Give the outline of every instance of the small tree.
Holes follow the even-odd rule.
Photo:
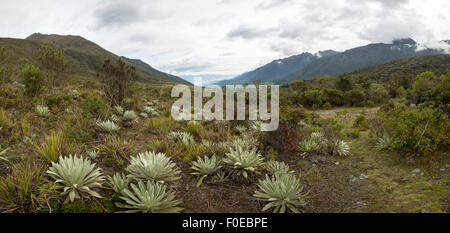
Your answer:
[[[104,88],[105,92],[109,99],[112,106],[120,105],[125,96],[128,94],[131,82],[135,80],[137,76],[136,73],[136,68],[127,64],[120,58],[114,65],[110,59],[106,59],[103,64],[97,76],[101,79],[104,84]]]
[[[66,69],[67,65],[66,64],[64,51],[55,49],[50,45],[48,44],[44,45],[40,48],[38,59],[45,68],[46,68],[47,72],[48,81],[49,85],[53,87],[55,86],[59,86],[62,80],[62,75]]]
[[[385,87],[382,84],[372,83],[367,91],[367,95],[368,99],[376,103],[381,103],[385,101],[389,98],[389,94]]]
[[[6,55],[6,50],[3,46],[0,50],[0,65],[3,65],[5,62],[7,54]],[[4,79],[6,71],[3,67],[0,67],[0,86],[4,85],[3,84]]]
[[[31,97],[37,96],[40,93],[42,85],[42,79],[41,74],[39,68],[36,67],[32,65],[26,64],[22,70],[21,77],[21,79],[25,86],[25,94]]]
[[[412,86],[412,93],[414,100],[417,104],[420,103],[427,101],[432,100],[434,87],[438,84],[438,80],[433,72],[425,72],[417,76]]]

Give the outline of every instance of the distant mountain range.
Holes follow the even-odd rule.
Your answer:
[[[250,83],[257,80],[279,84],[284,83],[288,83],[295,80],[310,80],[319,77],[330,75],[340,75],[382,64],[394,61],[399,59],[438,54],[448,53],[448,49],[433,49],[424,47],[409,38],[405,39],[394,40],[391,44],[377,43],[351,49],[341,52],[337,52],[330,50],[320,52],[315,54],[305,53],[283,59],[276,60],[261,67],[228,80],[224,80],[217,83],[219,85],[228,85]],[[450,40],[440,42],[450,45]]]
[[[88,77],[95,77],[97,72],[103,63],[104,59],[117,59],[122,58],[130,64],[136,67],[138,77],[138,81],[146,83],[157,84],[165,84],[176,83],[191,84],[181,78],[157,70],[141,60],[121,57],[106,50],[94,43],[82,37],[69,35],[49,35],[36,33],[24,39],[0,38],[0,48],[5,48],[7,52],[6,62],[8,66],[19,69],[24,63],[39,64],[37,60],[40,47],[44,44],[51,44],[56,48],[64,51],[68,65],[68,73],[72,75],[76,75]]]

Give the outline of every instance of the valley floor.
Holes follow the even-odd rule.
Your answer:
[[[446,153],[429,156],[412,156],[383,152],[375,150],[367,131],[362,131],[358,138],[348,139],[352,153],[348,157],[326,156],[311,155],[305,158],[298,156],[279,154],[277,160],[286,162],[299,178],[307,193],[307,204],[301,211],[309,213],[338,212],[450,212],[450,156]],[[173,187],[177,194],[177,198],[183,203],[184,212],[221,213],[256,213],[260,212],[264,204],[254,199],[253,194],[257,187],[257,182],[250,185],[243,185],[227,181],[221,184],[213,183],[206,179],[200,187],[195,187],[199,177],[191,175],[192,171],[187,163],[180,159],[174,159],[181,171],[181,179],[173,183]],[[146,121],[142,120],[131,128],[123,131],[120,136],[125,140],[133,142],[136,151],[145,151],[152,140],[166,140],[156,135],[149,135],[146,131]],[[334,117],[347,127],[359,113],[364,112],[368,119],[375,114],[378,108],[365,109],[361,108],[350,108],[348,109],[321,110],[314,112],[323,117]],[[62,208],[50,211],[57,212],[115,212],[114,200],[109,199],[93,200],[87,205],[83,204],[79,207]],[[32,147],[19,143],[10,146],[9,155],[10,160],[25,154],[38,157]],[[95,161],[108,175],[123,171],[123,168],[116,169],[104,159]],[[8,173],[11,168],[8,164],[0,160],[0,173]],[[45,128],[49,125],[56,125],[56,120],[51,120],[46,123],[42,121],[37,123],[38,127]],[[44,137],[45,132],[39,132],[38,138]],[[100,144],[102,140],[89,143]],[[114,192],[105,190],[106,194]]]
[[[342,212],[450,212],[450,156],[446,154],[438,154],[425,158],[383,152],[375,150],[368,137],[368,132],[362,132],[359,138],[350,139],[351,156],[345,158],[325,156],[315,156],[304,158],[296,157],[289,155],[279,155],[278,160],[287,162],[292,169],[298,174],[308,193],[308,203],[303,212],[315,213]],[[260,212],[262,204],[250,198],[257,185],[216,185],[205,183],[199,188],[195,188],[196,178],[191,176],[186,176],[179,182],[177,190],[187,208],[186,212]],[[352,122],[356,115],[364,111],[367,116],[374,115],[379,108],[350,108],[344,121]],[[345,109],[314,111],[322,117],[336,117],[336,113]],[[189,174],[188,167],[183,167],[183,174]]]

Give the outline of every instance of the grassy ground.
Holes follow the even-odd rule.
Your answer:
[[[143,86],[134,87],[134,102],[126,109],[132,109],[139,113],[147,100],[158,100],[156,107],[161,116],[146,118],[141,117],[128,128],[123,127],[111,136],[98,130],[95,124],[97,117],[102,117],[102,104],[97,101],[103,95],[91,83],[64,87],[53,93],[46,94],[34,102],[20,94],[20,87],[8,84],[0,96],[0,104],[5,114],[5,133],[0,136],[0,145],[9,149],[4,156],[11,162],[0,160],[0,176],[3,178],[11,174],[12,166],[28,159],[35,161],[45,170],[51,165],[41,157],[36,149],[52,131],[64,131],[76,144],[75,152],[79,155],[87,156],[87,152],[95,149],[100,151],[100,156],[92,160],[108,175],[112,175],[116,172],[123,172],[131,157],[140,152],[151,150],[165,153],[172,158],[181,170],[181,179],[171,185],[186,212],[261,212],[263,204],[252,197],[258,183],[240,184],[228,179],[220,183],[207,178],[200,187],[196,187],[198,177],[191,175],[189,151],[167,138],[168,133],[174,131],[192,131],[198,144],[206,139],[215,143],[225,142],[231,138],[227,126],[213,123],[203,122],[198,130],[189,129],[187,122],[175,122],[169,119],[171,100],[162,88],[147,88]],[[307,205],[301,210],[305,212],[449,212],[450,195],[449,190],[450,159],[448,154],[437,154],[425,157],[404,155],[374,150],[374,141],[369,136],[369,131],[361,131],[358,138],[347,137],[352,153],[347,157],[311,155],[304,158],[298,155],[278,153],[277,160],[286,162],[299,178],[307,193]],[[70,204],[62,204],[61,198],[57,195],[45,199],[42,206],[17,212],[114,212],[118,210],[113,203],[119,199],[111,190],[101,189],[105,199],[87,199]],[[350,130],[357,116],[363,114],[370,121],[379,108],[341,108],[338,109],[311,111],[323,118],[334,118],[341,122],[345,130]],[[48,102],[49,96],[60,96],[61,100],[51,106],[51,114],[46,117],[37,116],[34,110],[36,103]],[[68,90],[80,89],[80,98],[67,97]],[[225,151],[215,151],[219,157],[224,156]],[[0,204],[0,210],[9,209],[4,205]],[[106,115],[111,116],[111,110],[106,110]],[[203,155],[201,151],[192,156]],[[239,133],[231,133],[238,137]]]
[[[318,190],[312,195],[313,199],[310,207],[312,212],[428,212],[449,212],[450,196],[449,172],[450,168],[450,159],[448,154],[437,154],[425,157],[406,156],[398,153],[388,153],[375,150],[373,141],[368,137],[368,132],[361,132],[360,137],[355,139],[350,139],[351,155],[347,158],[342,158],[327,157],[325,163],[318,163],[302,161],[298,163],[303,171],[302,181],[310,186],[310,190]],[[353,119],[359,114],[365,112],[369,116],[376,112],[379,108],[366,109],[355,108],[347,110],[350,115],[344,119]],[[336,117],[336,113],[342,112],[342,109],[316,111],[316,113],[324,117]]]

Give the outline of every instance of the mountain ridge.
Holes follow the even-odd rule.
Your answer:
[[[287,83],[297,80],[310,80],[319,77],[331,75],[341,75],[363,69],[391,62],[400,59],[446,53],[438,49],[425,48],[419,51],[419,44],[411,38],[395,39],[391,44],[379,43],[370,44],[349,49],[342,52],[337,52],[333,51],[325,56],[320,56],[320,52],[315,54],[307,53],[315,56],[315,58],[295,68],[291,67],[285,72],[285,75],[275,75],[270,78],[260,74],[260,69],[264,69],[269,74],[271,65],[275,62],[283,62],[291,58],[300,55],[295,55],[287,58],[275,60],[252,71],[247,72],[232,79],[224,80],[217,83],[219,85],[239,84],[250,83],[256,80],[260,80],[264,82],[270,82],[278,84]],[[440,41],[450,44],[447,40]]]
[[[65,52],[65,56],[68,64],[68,73],[81,76],[96,77],[96,73],[103,63],[104,59],[117,59],[122,58],[128,63],[136,67],[138,77],[137,81],[152,84],[179,83],[191,85],[190,83],[179,77],[165,73],[155,69],[141,60],[137,59],[126,58],[115,54],[105,49],[93,42],[77,35],[67,35],[47,34],[35,33],[24,39],[6,38],[0,38],[0,47],[5,47],[10,57],[6,62],[13,66],[23,65],[25,63],[38,64],[37,57],[41,46],[45,44],[51,44],[56,48]]]

